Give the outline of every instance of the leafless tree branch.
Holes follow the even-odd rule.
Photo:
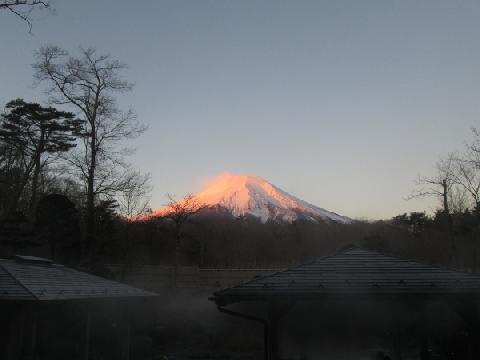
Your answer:
[[[94,221],[95,201],[100,197],[112,200],[132,185],[130,165],[123,159],[127,152],[121,145],[124,140],[133,138],[145,131],[146,127],[139,123],[133,111],[122,112],[116,104],[115,95],[132,89],[133,85],[122,78],[121,73],[127,66],[107,55],[99,54],[94,48],[80,49],[78,57],[71,56],[64,50],[55,46],[45,46],[35,53],[36,61],[34,65],[36,84],[46,84],[45,90],[51,103],[66,105],[75,111],[85,121],[81,134],[83,145],[83,152],[77,152],[68,162],[73,166],[84,183],[87,200],[87,233],[91,238],[94,231]]]
[[[26,22],[29,28],[29,33],[31,33],[32,28],[31,15],[32,11],[39,8],[47,9],[51,9],[51,2],[46,0],[43,1],[39,0],[0,0],[0,11],[4,10],[8,11],[13,14],[19,18],[23,21]]]

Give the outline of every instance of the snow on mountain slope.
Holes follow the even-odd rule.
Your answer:
[[[220,207],[225,209],[235,216],[239,216],[250,215],[258,218],[263,222],[270,220],[281,220],[290,222],[300,218],[314,221],[323,220],[330,220],[342,223],[351,223],[351,219],[312,205],[293,196],[285,192],[261,178],[253,175],[223,174],[210,183],[204,190],[194,196],[194,201],[210,208],[216,208]],[[168,207],[164,207],[150,214],[149,217],[154,217],[165,216],[170,211]]]

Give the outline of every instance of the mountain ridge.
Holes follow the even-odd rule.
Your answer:
[[[208,208],[224,208],[235,217],[250,215],[259,219],[264,223],[270,220],[291,222],[295,220],[302,219],[313,221],[332,221],[342,223],[351,223],[352,219],[311,204],[286,192],[260,177],[255,175],[245,175],[226,173],[217,177],[200,192],[192,196],[192,201],[197,204],[201,204]],[[150,218],[167,216],[171,210],[170,206],[166,206],[155,211],[147,216]]]

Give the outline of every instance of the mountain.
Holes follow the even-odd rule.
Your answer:
[[[204,190],[192,197],[193,202],[204,205],[211,210],[226,211],[237,217],[242,216],[252,216],[258,218],[264,223],[270,220],[278,220],[290,222],[299,219],[304,219],[314,221],[333,221],[341,223],[351,223],[352,219],[310,204],[287,193],[258,176],[249,175],[223,174],[210,183]],[[171,211],[169,207],[165,207],[153,212],[147,217],[158,217],[165,216]]]

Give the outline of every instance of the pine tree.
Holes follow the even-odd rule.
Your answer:
[[[36,103],[28,103],[21,99],[10,101],[6,106],[7,112],[0,117],[0,142],[8,148],[14,151],[17,156],[17,168],[21,169],[22,176],[18,184],[12,184],[12,200],[8,209],[6,216],[13,211],[17,210],[18,202],[29,182],[30,182],[31,191],[28,208],[30,216],[33,212],[37,201],[38,184],[41,171],[54,156],[67,151],[76,146],[76,141],[82,121],[76,119],[74,113],[61,111],[51,107],[44,107]]]

